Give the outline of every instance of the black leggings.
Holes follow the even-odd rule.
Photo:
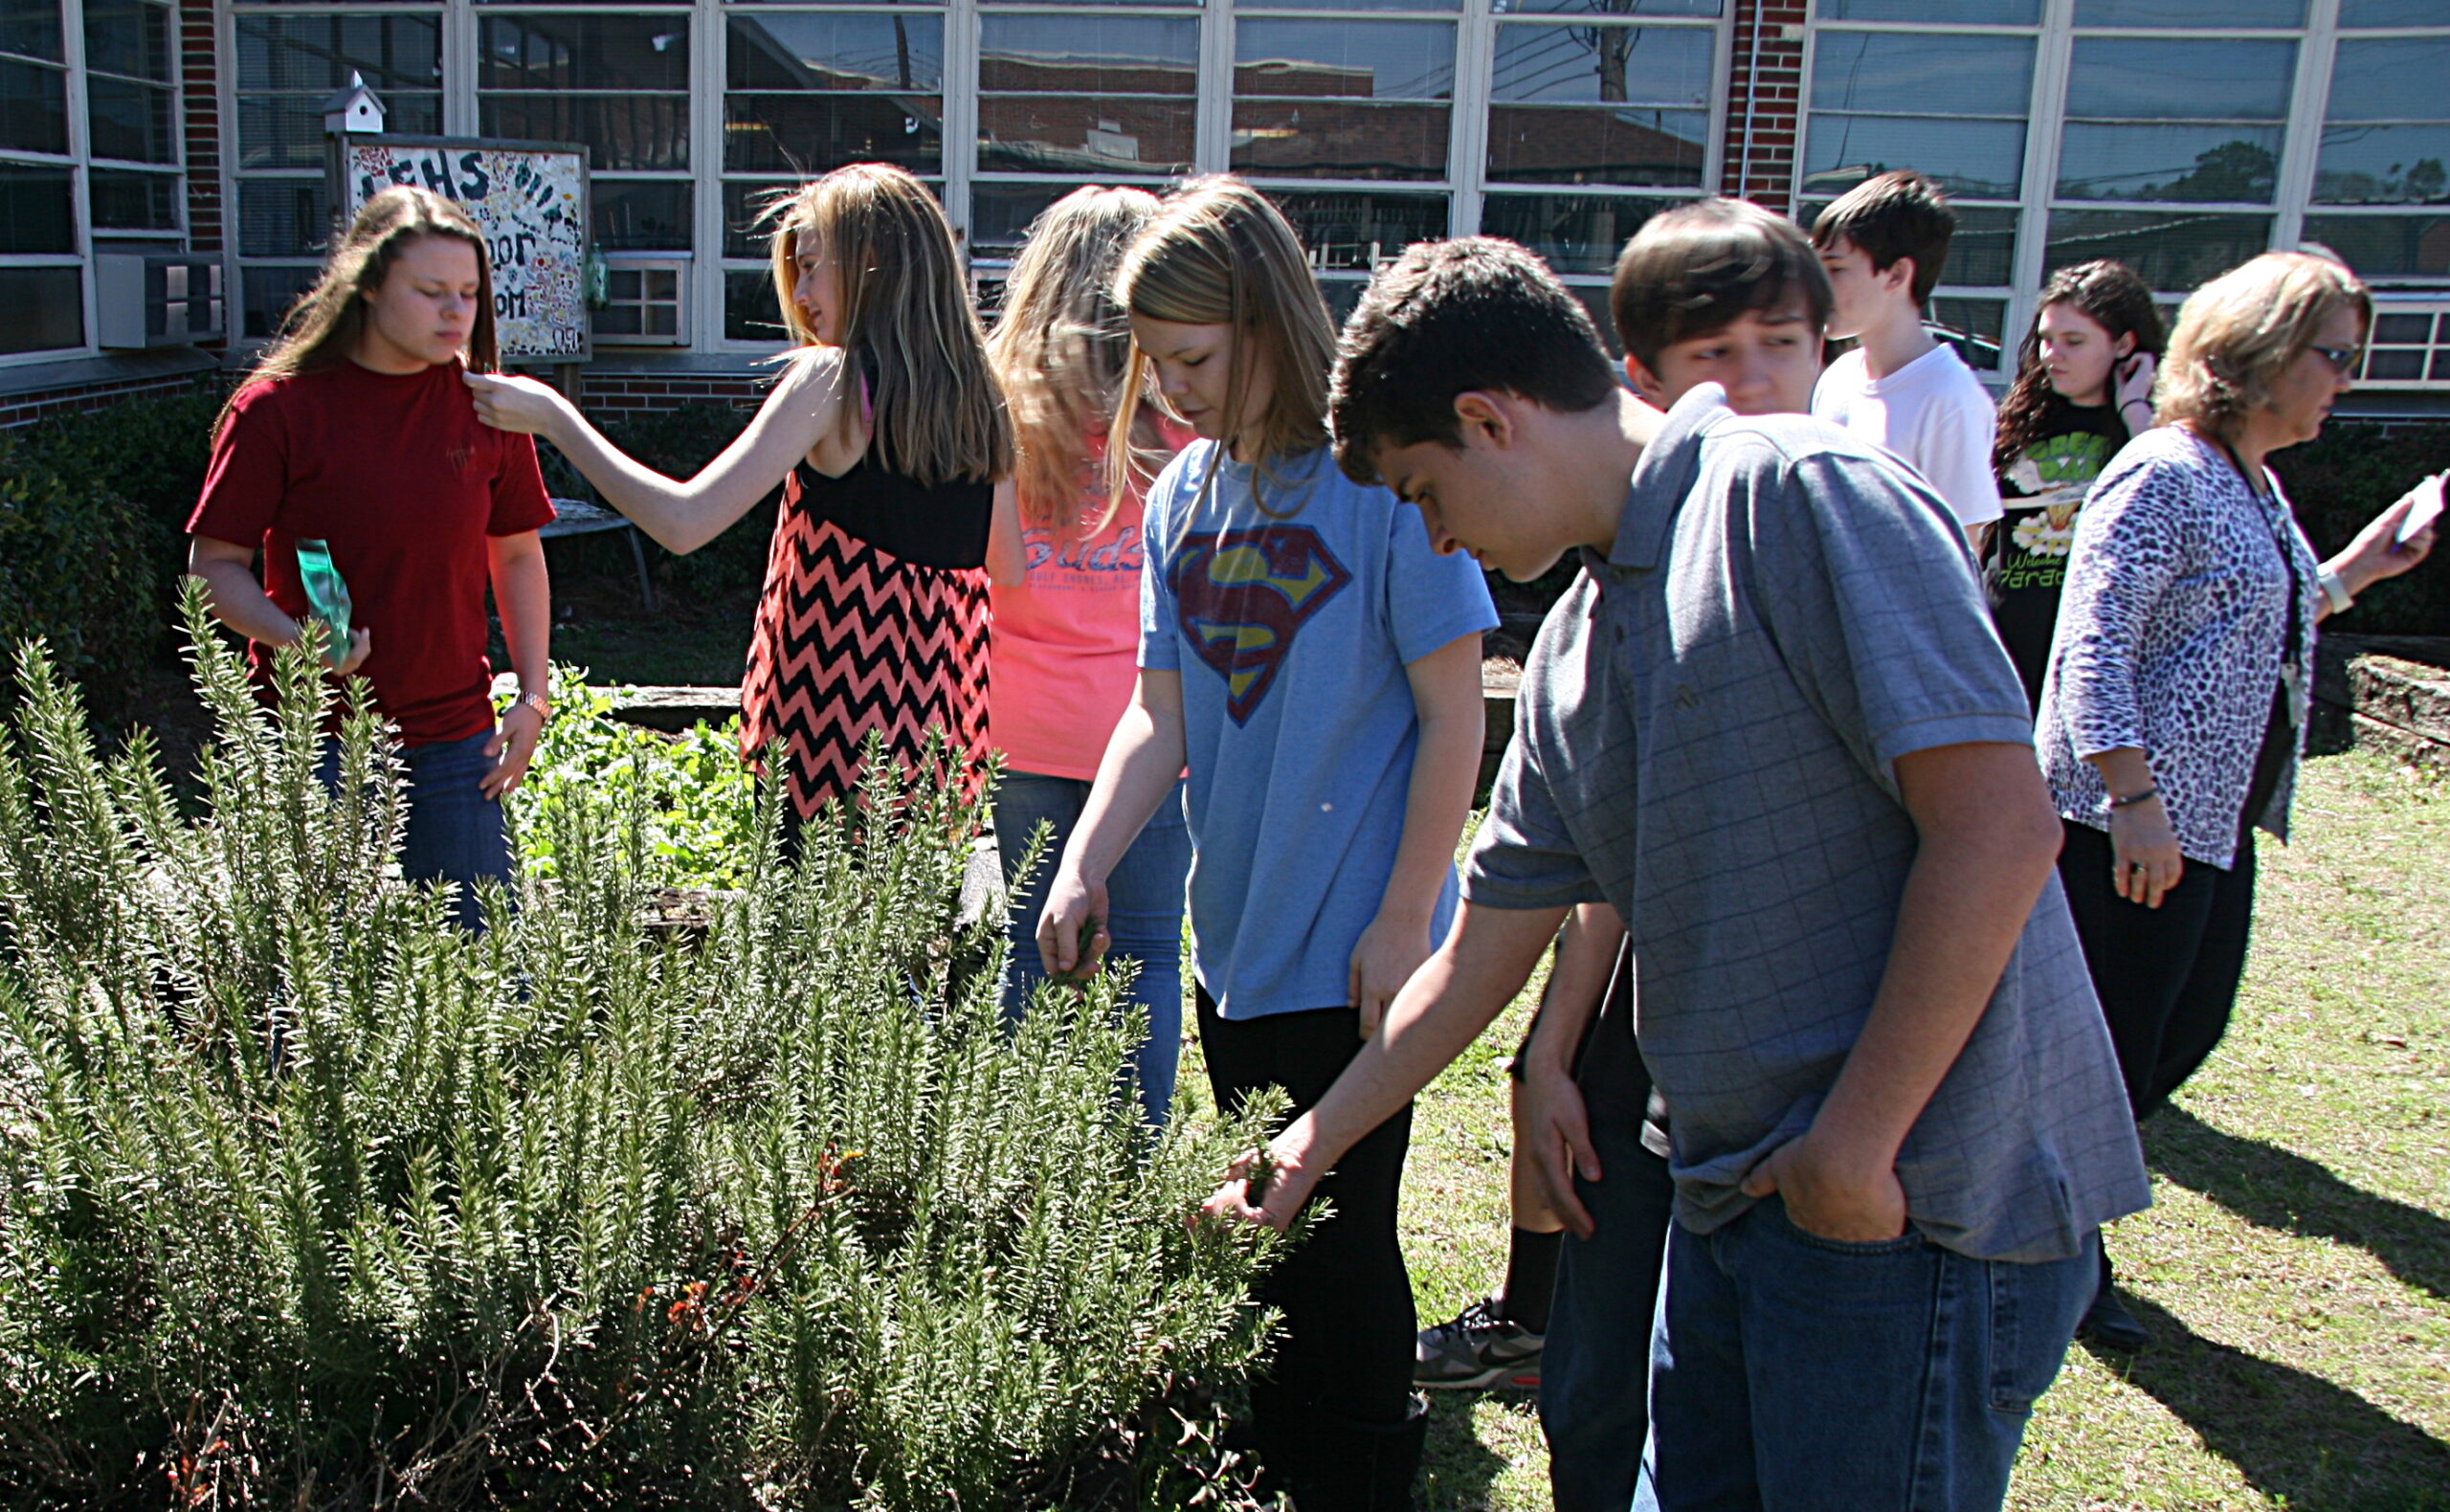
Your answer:
[[[2105,832],[2067,820],[2060,871],[2096,990],[2108,1024],[2134,1115],[2140,1121],[2158,1109],[2216,1047],[2227,1028],[2246,956],[2253,909],[2256,859],[2250,830],[2227,871],[2189,859],[2178,883],[2155,910],[2118,897],[2112,886],[2113,847]]]
[[[1260,1284],[1259,1299],[1282,1311],[1279,1345],[1265,1379],[1252,1384],[1255,1426],[1263,1437],[1325,1421],[1385,1428],[1408,1422],[1417,1323],[1397,1229],[1397,1198],[1413,1116],[1409,1104],[1358,1142],[1317,1186],[1316,1194],[1335,1209]],[[1261,1087],[1281,1086],[1290,1095],[1294,1116],[1314,1107],[1362,1045],[1356,1010],[1344,1008],[1280,1013],[1236,1022],[1223,1019],[1204,988],[1196,992],[1198,1027],[1211,1086],[1220,1106],[1234,1111]]]

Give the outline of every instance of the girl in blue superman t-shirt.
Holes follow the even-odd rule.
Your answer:
[[[1187,767],[1195,996],[1204,1057],[1218,1104],[1233,1110],[1265,1086],[1283,1086],[1297,1113],[1312,1105],[1376,1028],[1386,1006],[1442,936],[1456,904],[1452,859],[1483,745],[1480,635],[1496,623],[1486,586],[1470,560],[1437,555],[1417,514],[1384,488],[1351,483],[1331,461],[1325,410],[1334,335],[1296,233],[1264,196],[1223,176],[1177,191],[1129,248],[1116,280],[1135,343],[1116,435],[1126,435],[1146,378],[1198,437],[1158,478],[1147,499],[1139,681],[1052,883],[1037,935],[1046,970],[1058,976],[1092,967],[1103,951],[1104,878]],[[1394,1219],[1409,1112],[1367,1136],[1319,1187],[1333,1211],[1266,1281],[1261,1298],[1283,1311],[1283,1333],[1270,1376],[1251,1391],[1266,1473],[1303,1506],[1405,1505],[1423,1437],[1411,1394],[1415,1322]]]

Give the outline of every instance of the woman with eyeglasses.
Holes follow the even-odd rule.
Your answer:
[[[2351,379],[2372,320],[2369,292],[2344,266],[2310,255],[2270,253],[2199,288],[2185,303],[2155,383],[2155,428],[2127,444],[2099,478],[2078,521],[2038,719],[2037,745],[2067,834],[2060,870],[2137,1119],[2155,1112],[2223,1037],[2244,964],[2254,894],[2256,828],[2283,838],[2314,673],[2314,627],[2369,587],[2422,562],[2434,541],[2430,525],[2398,541],[2414,493],[2380,513],[2330,562],[2318,562],[2265,462],[2271,453],[2313,439]],[[2111,1347],[2136,1348],[2149,1340],[2112,1293],[2106,1251],[2102,1285],[2083,1331]]]

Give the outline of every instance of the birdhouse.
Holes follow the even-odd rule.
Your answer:
[[[352,71],[349,84],[325,100],[323,121],[326,133],[334,135],[377,134],[383,130],[386,108],[363,80],[362,74]]]

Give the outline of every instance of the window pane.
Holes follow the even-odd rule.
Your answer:
[[[931,95],[842,94],[838,95],[725,95],[724,167],[729,170],[785,172],[813,176],[854,162],[888,162],[925,175],[942,170],[942,99]]]
[[[322,167],[326,162],[326,140],[323,125],[323,93],[284,96],[242,96],[237,99],[239,163],[240,168]],[[407,135],[434,135],[440,132],[441,105],[439,93],[405,94],[384,92],[387,132]]]
[[[77,347],[83,345],[81,270],[67,268],[0,268],[0,353],[16,353]]]
[[[2312,198],[2319,203],[2450,203],[2450,123],[2393,126],[2358,125],[2325,127]]]
[[[2068,116],[2116,120],[2281,121],[2286,118],[2296,53],[2294,41],[2090,37],[2074,41],[2067,101]]]
[[[1818,0],[1816,15],[1822,21],[1915,21],[2018,25],[2035,25],[2039,21],[2040,0]]]
[[[1145,6],[1154,8],[1183,7],[1196,10],[1201,0],[1065,0],[1068,4],[1127,4],[1136,8]],[[1007,5],[1042,3],[1042,0],[981,0],[982,4],[991,7]],[[865,3],[865,0],[820,0],[820,3]]]
[[[982,97],[979,101],[979,167],[993,171],[1171,175],[1191,172],[1194,148],[1196,104],[1194,100],[1025,95]]]
[[[77,253],[70,169],[0,164],[0,254],[72,254]]]
[[[2450,215],[2308,215],[2304,222],[2304,237],[2330,248],[2360,275],[2370,278],[2450,276]]]
[[[2328,115],[2331,122],[2442,119],[2450,116],[2450,97],[2443,93],[2443,79],[2450,77],[2450,37],[2350,40],[2337,44]],[[2450,22],[2450,4],[2440,13]]]
[[[1508,101],[1578,102],[1632,102],[1707,107],[1713,77],[1714,33],[1697,28],[1580,27],[1515,24],[1497,29],[1492,98]]]
[[[1721,0],[1493,0],[1491,8],[1494,13],[1553,13],[1587,14],[1596,11],[1612,16],[1659,17],[1718,17],[1722,12]]]
[[[815,14],[732,16],[727,25],[726,78],[730,88],[776,91],[937,90],[941,88],[943,21],[940,15]]]
[[[1613,361],[1620,363],[1625,354],[1610,307],[1610,290],[1608,286],[1579,283],[1568,285],[1568,290],[1583,305],[1590,316],[1604,347]],[[1623,375],[1620,370],[1616,377],[1622,383]]]
[[[1496,181],[1667,187],[1700,187],[1706,146],[1708,115],[1702,111],[1492,106],[1489,123],[1488,176]]]
[[[603,251],[684,252],[692,250],[692,185],[686,182],[620,181],[596,178],[590,185],[591,233],[596,246]]]
[[[479,130],[483,134],[509,138],[583,144],[590,147],[590,169],[684,169],[689,167],[687,126],[689,101],[685,96],[550,94],[530,96],[485,96],[479,98]]]
[[[1815,114],[1811,119],[1803,187],[1808,193],[1834,194],[1885,170],[1910,167],[1928,175],[1951,194],[1986,198],[2015,198],[2019,194],[2026,127],[2023,122]]]
[[[2070,123],[2063,136],[2057,194],[2069,199],[2271,202],[2283,129],[2221,125],[2115,126]]]
[[[431,15],[349,14],[300,16],[240,15],[234,25],[237,80],[239,90],[332,91],[346,85],[353,71],[361,73],[390,109],[396,109],[392,95],[397,90],[432,90],[439,84],[438,18]]]
[[[320,271],[314,264],[272,267],[249,267],[241,269],[241,286],[245,310],[243,334],[250,338],[269,338],[277,333],[287,311],[315,282]]]
[[[176,162],[171,89],[92,74],[87,79],[89,117],[89,149],[94,157],[162,163]]]
[[[2207,8],[2201,0],[2076,0],[2074,21],[2080,27],[2159,27],[2195,29],[2210,27],[2245,29],[2300,27],[2305,23],[2305,0],[2221,0],[2217,7]]]
[[[794,179],[767,181],[727,181],[723,185],[724,231],[723,255],[727,257],[764,257],[768,256],[770,224],[765,218],[769,206],[791,197],[802,181]]]
[[[1969,367],[1978,372],[1995,372],[2001,367],[2003,331],[2007,308],[2007,300],[1937,296],[1932,302],[1932,333],[1952,345]]]
[[[547,15],[483,18],[479,85],[487,89],[596,89],[686,91],[688,87],[688,23],[685,15]]]
[[[1918,113],[2021,117],[2027,113],[2036,44],[2031,37],[1823,32],[1815,51],[1812,101],[1815,109],[1910,109]]]
[[[92,218],[97,229],[129,231],[177,231],[177,196],[180,181],[173,175],[105,170],[91,172],[89,186]]]
[[[973,185],[971,225],[969,245],[973,256],[991,259],[1007,258],[1017,254],[1029,226],[1040,212],[1078,186],[1067,184],[978,183]]]
[[[1457,0],[1237,0],[1236,9],[1240,11],[1337,9],[1380,11],[1453,11],[1459,9]]]
[[[1236,24],[1235,93],[1238,96],[1441,100],[1451,97],[1457,32],[1451,24],[1320,20],[1246,20]]]
[[[322,179],[244,180],[237,184],[239,248],[241,256],[292,256],[320,252],[327,245],[331,230],[332,212],[328,189]]]
[[[1199,22],[1194,18],[1080,15],[995,14],[982,18],[978,84],[982,91],[1097,94],[1195,94]]]
[[[64,154],[68,151],[66,75],[62,70],[0,58],[0,147],[34,152]]]
[[[0,51],[58,61],[65,60],[59,0],[0,0]]]
[[[1235,171],[1262,174],[1379,179],[1437,179],[1445,177],[1451,111],[1441,105],[1384,105],[1327,101],[1270,100],[1235,103],[1230,162]]]
[[[1269,196],[1296,231],[1314,266],[1325,270],[1368,270],[1414,243],[1446,236],[1450,203],[1445,194],[1400,194],[1269,190]]]
[[[86,64],[90,69],[166,82],[173,81],[168,8],[137,0],[84,0]]]
[[[1511,239],[1533,251],[1560,274],[1603,274],[1611,272],[1625,241],[1652,216],[1685,200],[1622,196],[1491,194],[1482,202],[1481,232]]]
[[[2343,28],[2367,28],[2430,26],[2443,24],[2440,0],[2342,0],[2339,22]]]
[[[2014,208],[1954,205],[1957,222],[1938,282],[1943,286],[1971,287],[2001,287],[2013,282],[2015,246],[2021,213]],[[1795,215],[1798,224],[1809,228],[1829,201],[1801,202]]]
[[[724,337],[729,340],[781,344],[791,339],[776,300],[770,270],[725,270]]]
[[[2044,273],[2094,258],[2114,258],[2133,267],[2154,290],[2187,291],[2269,249],[2270,217],[2254,215],[2190,214],[2182,212],[2060,211],[2049,214]]]

